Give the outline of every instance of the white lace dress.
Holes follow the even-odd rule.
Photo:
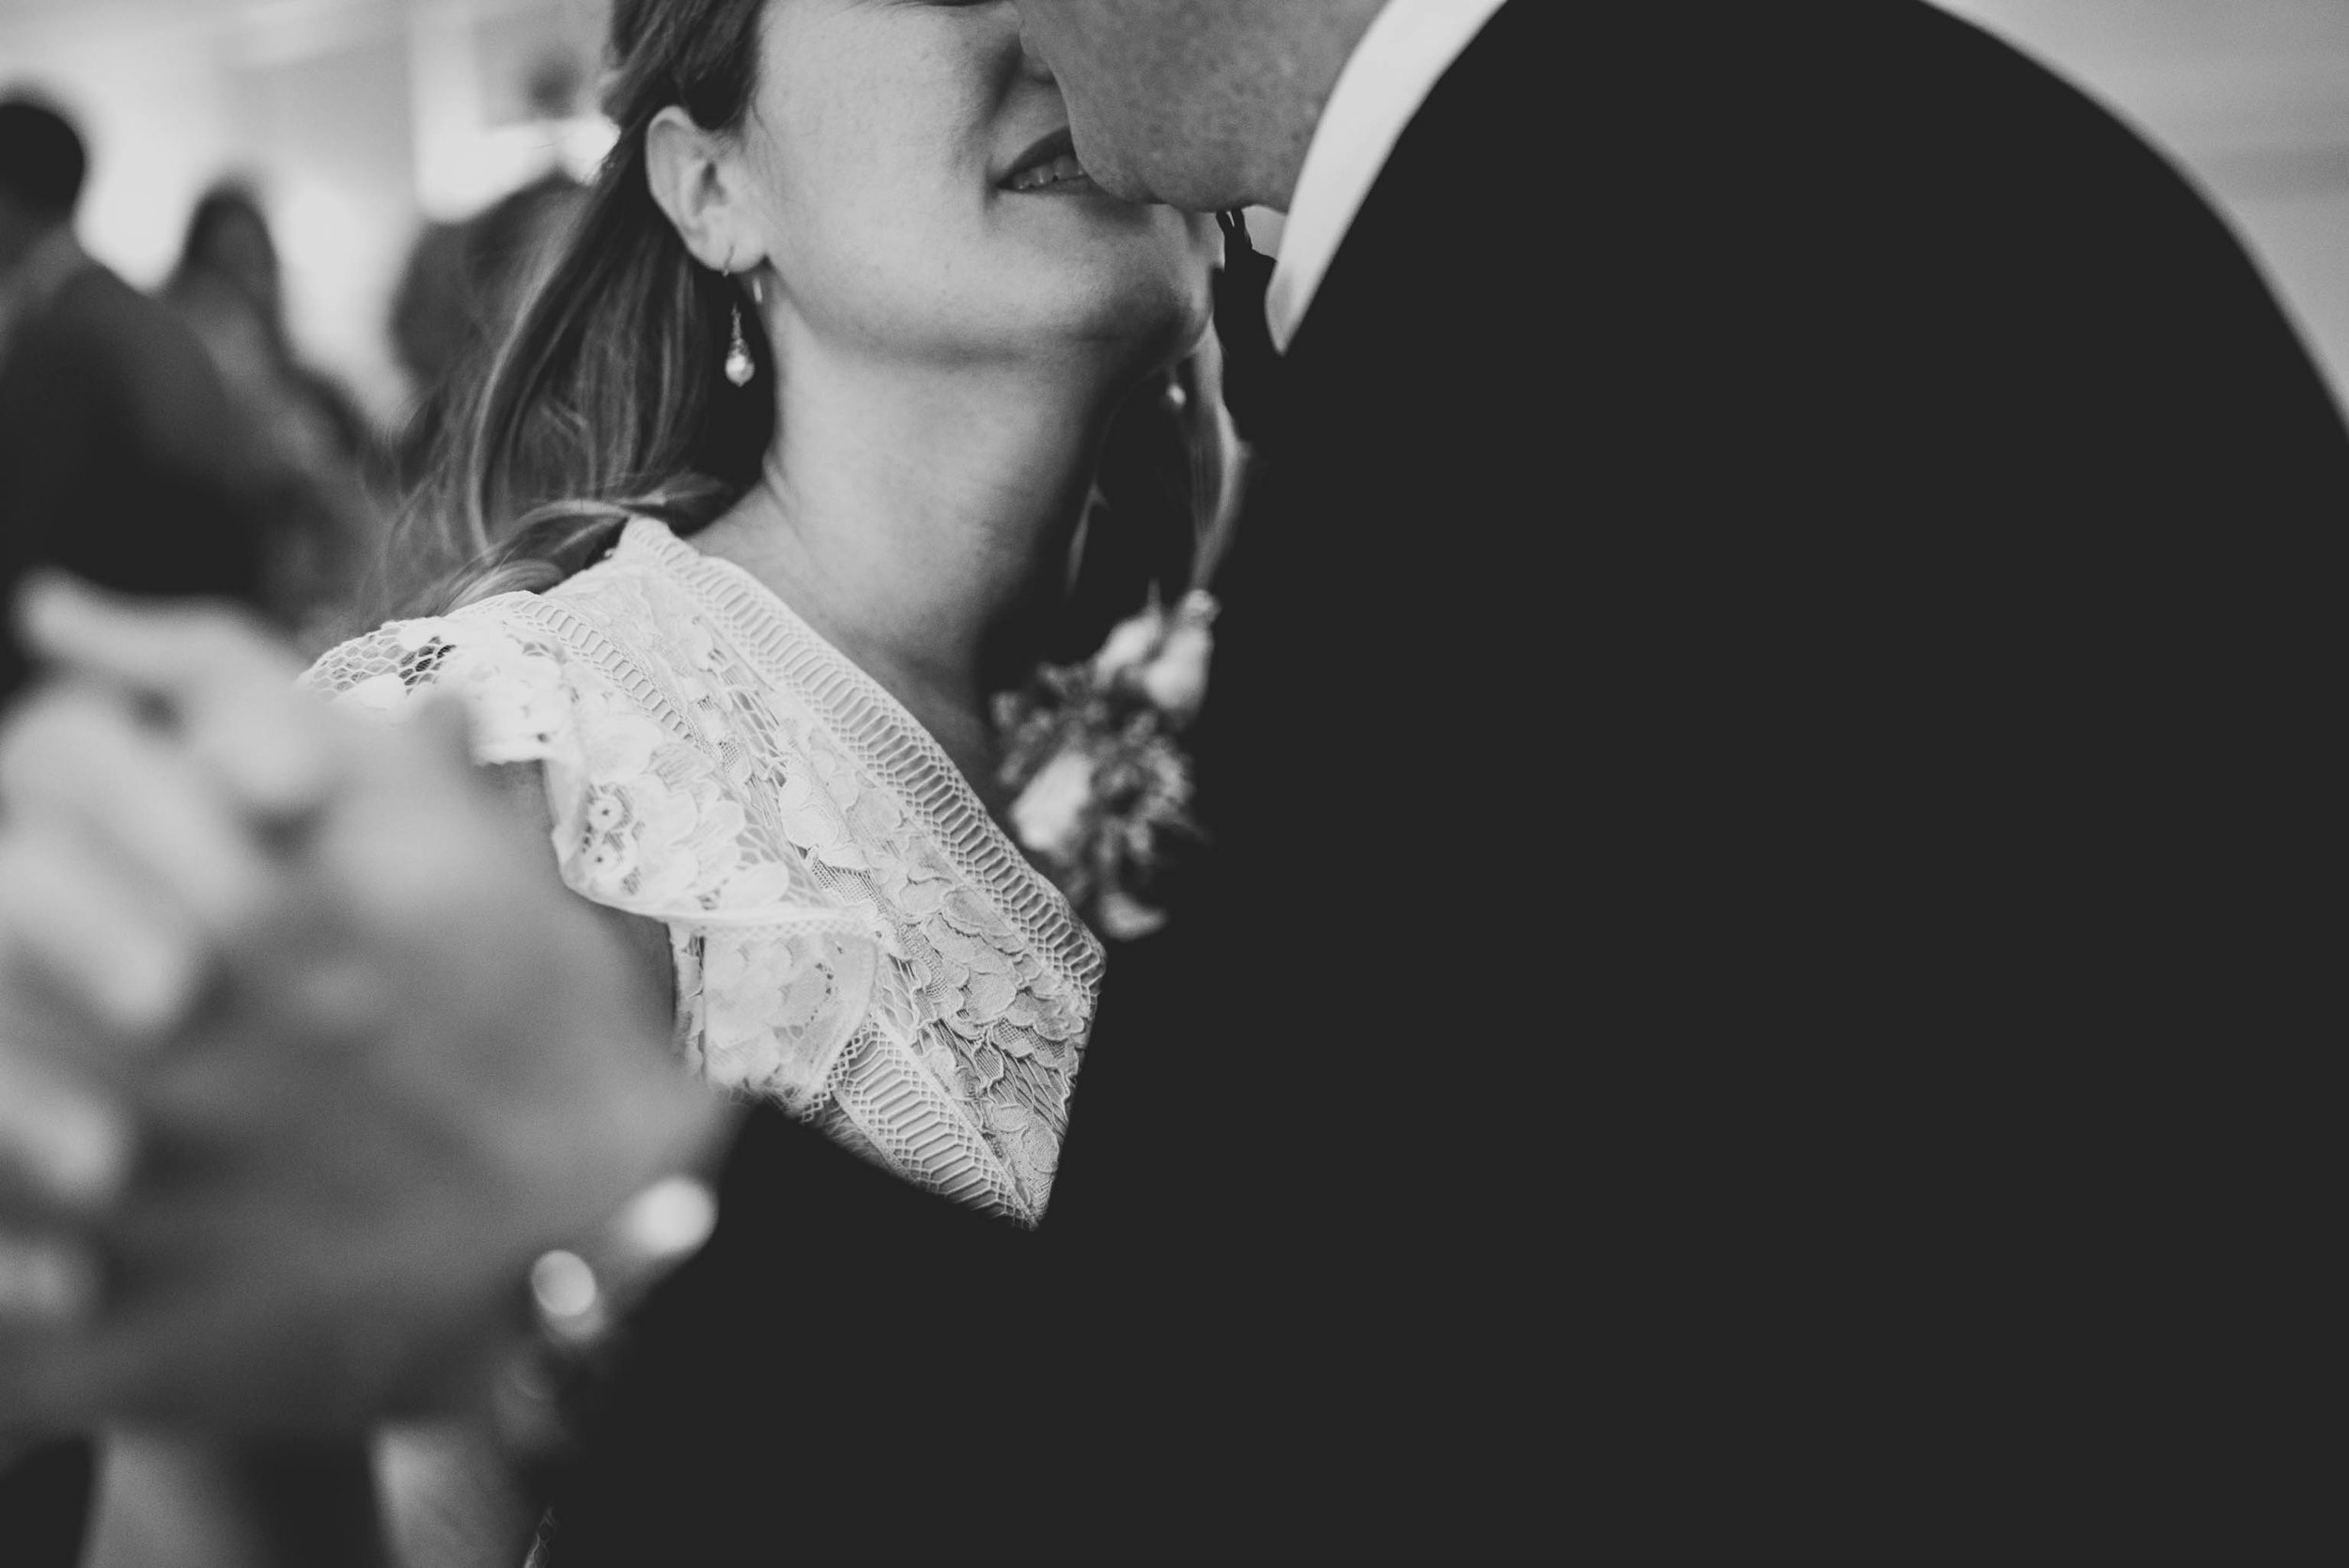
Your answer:
[[[1044,1214],[1102,968],[1102,950],[1051,883],[1026,862],[942,751],[905,708],[746,572],[699,552],[653,520],[636,520],[609,558],[544,594],[506,594],[442,617],[393,623],[328,652],[305,679],[340,704],[398,719],[433,690],[459,696],[472,715],[479,761],[542,764],[562,877],[587,899],[667,924],[677,970],[677,1046],[714,1085],[769,1099],[926,1189],[1030,1226]]]

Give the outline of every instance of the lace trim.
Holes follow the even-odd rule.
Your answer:
[[[1046,877],[1029,864],[918,721],[753,578],[638,519],[611,556],[544,595],[504,595],[437,620],[396,623],[328,653],[307,677],[311,687],[397,721],[428,688],[446,688],[467,701],[483,761],[541,761],[565,881],[592,900],[667,923],[677,978],[677,1048],[712,1082],[768,1094],[845,1144],[941,1195],[1032,1225],[1045,1209],[1103,965],[1101,948]]]
[[[878,1028],[862,1029],[842,1050],[834,1071],[832,1105],[884,1163],[933,1193],[1000,1217],[1024,1219],[1040,1211],[1042,1196],[1021,1193],[1017,1179],[962,1113]]]
[[[978,889],[1066,984],[1097,992],[1105,966],[1104,951],[1049,878],[1030,863],[994,820],[944,751],[893,694],[814,631],[789,606],[743,568],[693,549],[655,520],[638,519],[626,525],[614,558],[642,551],[687,587],[770,675],[823,715],[860,763],[898,795],[957,870]]]
[[[534,596],[508,594],[441,618],[396,623],[330,650],[303,678],[308,688],[396,722],[411,715],[428,690],[443,690],[464,701],[474,721],[474,756],[484,763],[538,763],[552,819],[551,843],[566,884],[591,901],[665,924],[679,982],[677,1044],[713,1083],[770,1095],[788,1109],[802,1112],[825,1093],[839,1050],[866,1014],[881,951],[896,941],[894,929],[834,895],[802,861],[777,821],[758,819],[687,708],[587,620]],[[711,960],[723,970],[715,990],[703,983]]]

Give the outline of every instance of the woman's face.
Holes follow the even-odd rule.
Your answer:
[[[1050,72],[1022,48],[1019,15],[1006,0],[770,0],[765,13],[759,86],[741,134],[757,225],[784,297],[769,292],[769,311],[792,310],[813,333],[924,360],[970,360],[1081,352],[1139,368],[1179,356],[1206,327],[1215,235],[1212,220],[1110,198],[1081,173],[1069,149],[1067,111]]]

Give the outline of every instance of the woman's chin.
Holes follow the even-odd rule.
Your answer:
[[[1144,322],[1130,322],[1115,340],[1121,345],[1122,367],[1136,380],[1171,368],[1194,353],[1209,331],[1208,314],[1203,309],[1167,311]]]
[[[1190,352],[1208,327],[1212,305],[1206,277],[1174,276],[1160,269],[1126,272],[1110,277],[1096,273],[1054,293],[1052,301],[1024,314],[1035,322],[1039,338],[1060,337],[1068,342],[1094,345],[1102,352],[1149,369],[1159,367]]]
[[[1161,349],[1151,366],[1152,371],[1167,369],[1194,354],[1210,334],[1211,314],[1204,308],[1173,324],[1164,334]]]

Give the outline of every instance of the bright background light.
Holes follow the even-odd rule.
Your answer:
[[[132,281],[151,287],[170,272],[197,196],[219,177],[246,177],[260,190],[283,259],[290,329],[303,354],[341,379],[381,420],[397,419],[410,395],[386,336],[389,303],[410,247],[424,221],[459,219],[554,166],[586,173],[611,144],[611,128],[589,113],[606,0],[0,0],[0,88],[33,87],[63,103],[92,143],[93,172],[81,224],[86,244]],[[533,101],[532,80],[566,61],[572,89],[560,112]]]
[[[2261,261],[2343,401],[2349,401],[2349,0],[1940,0],[1946,8],[1977,21],[2045,61],[2116,110],[2185,166],[2232,222]]]

